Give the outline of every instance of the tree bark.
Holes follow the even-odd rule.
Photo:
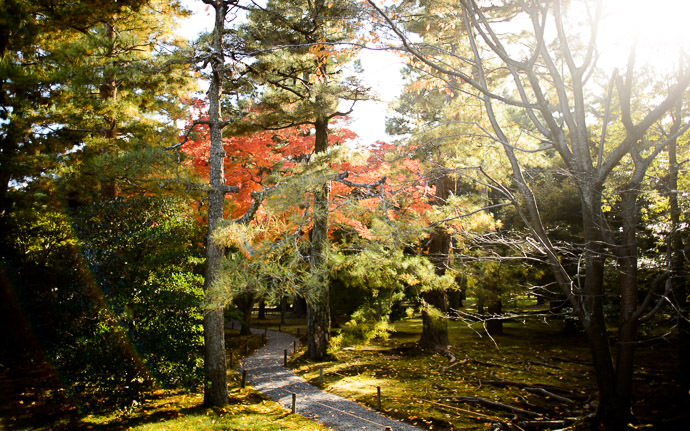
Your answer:
[[[668,242],[670,261],[670,280],[673,291],[673,296],[677,302],[679,312],[678,327],[678,369],[679,395],[686,405],[690,405],[690,325],[687,300],[688,296],[687,277],[685,269],[684,242],[681,233],[681,210],[678,198],[678,182],[679,164],[677,158],[677,139],[670,141],[668,148],[669,170],[667,185],[667,193],[669,200],[669,211],[672,228]]]
[[[312,277],[308,295],[306,295],[307,309],[307,335],[308,357],[313,360],[320,360],[326,357],[331,323],[329,286],[325,268],[327,259],[328,237],[329,198],[330,190],[330,182],[326,180],[324,184],[314,191],[313,224],[311,235],[311,245],[310,268]],[[316,120],[315,127],[315,154],[326,152],[328,145],[328,120],[324,118]]]
[[[286,314],[288,305],[286,296],[282,296],[280,302],[280,323],[281,325],[286,323]]]
[[[605,260],[604,237],[600,229],[604,226],[605,221],[600,211],[601,205],[601,194],[598,188],[585,184],[586,179],[580,185],[583,212],[582,216],[583,232],[585,243],[583,254],[585,262],[585,277],[581,295],[571,295],[569,299],[576,302],[576,310],[586,335],[592,356],[593,366],[599,392],[599,406],[597,414],[599,423],[606,424],[615,428],[617,408],[615,385],[615,373],[607,331],[603,306],[604,290],[604,266]]]
[[[254,296],[252,292],[247,291],[241,293],[236,296],[234,300],[235,304],[240,312],[241,312],[243,317],[241,322],[240,335],[251,335],[251,330],[252,314],[254,302]]]
[[[636,201],[640,184],[632,183],[621,194],[621,213],[623,221],[623,234],[622,243],[618,248],[618,265],[620,276],[619,282],[620,290],[620,312],[619,335],[616,350],[616,411],[615,416],[619,417],[628,423],[631,418],[632,388],[632,382],[634,367],[634,352],[637,336],[638,318],[635,313],[638,306],[638,283],[637,270],[638,264],[636,235],[638,208]]]
[[[420,345],[429,348],[445,348],[449,345],[448,332],[448,325],[446,317],[448,312],[448,300],[446,292],[438,287],[421,293],[422,298],[426,304],[422,311],[422,333],[419,340]],[[437,275],[444,275],[448,266],[451,246],[451,235],[440,225],[431,233],[428,252],[429,259],[434,266]],[[444,173],[438,173],[435,183],[436,189],[434,202],[438,205],[443,205],[451,194],[452,188],[454,183],[451,177]]]
[[[258,317],[256,317],[260,320],[266,320],[266,302],[264,298],[262,298],[259,303]]]
[[[212,60],[212,75],[208,93],[209,97],[210,147],[210,183],[208,215],[208,227],[206,243],[206,268],[204,286],[206,298],[213,287],[219,273],[225,249],[213,240],[213,231],[224,218],[225,185],[223,171],[225,154],[222,143],[221,114],[220,103],[224,62],[222,38],[227,7],[224,2],[214,2],[215,20],[212,48],[221,58]],[[214,406],[222,406],[228,403],[224,330],[223,308],[211,303],[204,316],[205,366],[204,395],[204,404]]]

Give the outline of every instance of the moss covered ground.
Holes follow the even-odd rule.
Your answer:
[[[430,430],[484,430],[494,428],[497,423],[517,423],[518,418],[530,422],[530,429],[589,429],[588,419],[596,410],[596,385],[587,345],[583,335],[564,333],[562,321],[549,322],[536,316],[504,321],[504,335],[489,337],[481,323],[472,324],[456,321],[449,322],[450,347],[448,351],[432,351],[420,349],[417,344],[421,331],[421,318],[413,317],[393,323],[395,330],[387,341],[379,340],[367,345],[354,345],[341,349],[331,361],[314,363],[307,360],[303,349],[290,361],[293,368],[310,382],[325,389],[377,409],[377,387],[381,388],[381,408],[386,414]],[[661,343],[647,347],[639,353],[634,412],[641,422],[634,426],[638,429],[652,428],[652,424],[682,414],[674,398],[672,344]],[[478,398],[535,413],[529,416],[474,402],[459,402],[458,397]],[[536,421],[556,421],[554,425],[537,426]],[[662,424],[653,429],[663,429]]]

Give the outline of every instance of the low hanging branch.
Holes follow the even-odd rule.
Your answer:
[[[235,223],[244,224],[249,223],[253,218],[264,199],[265,199],[279,187],[281,183],[277,183],[271,186],[266,187],[259,191],[255,191],[251,193],[252,202],[247,210],[244,215],[235,220]]]
[[[373,193],[371,189],[377,188],[384,184],[387,178],[386,176],[381,177],[380,179],[373,183],[365,184],[367,183],[357,183],[344,179],[349,176],[349,172],[346,171],[333,177],[333,180],[354,188],[361,188],[366,189],[365,197],[380,197],[380,193]]]

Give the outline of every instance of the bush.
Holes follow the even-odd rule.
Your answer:
[[[17,218],[12,244],[15,257],[9,257],[15,268],[17,296],[44,349],[75,398],[88,409],[99,406],[129,406],[146,391],[154,387],[198,387],[202,374],[202,278],[200,274],[202,231],[182,201],[168,198],[138,197],[126,199],[121,198],[76,209],[69,218],[64,212],[54,210],[23,214]]]

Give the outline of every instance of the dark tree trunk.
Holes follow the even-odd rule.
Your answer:
[[[212,65],[212,75],[208,93],[209,94],[210,150],[210,183],[208,217],[208,229],[206,243],[206,268],[204,286],[204,292],[208,293],[213,287],[219,273],[225,249],[213,241],[213,232],[224,216],[225,187],[223,169],[225,153],[222,144],[220,106],[224,61],[222,57],[223,47],[222,38],[227,7],[225,2],[219,2],[213,5],[216,13],[213,40],[213,50],[221,56],[221,61],[213,60]],[[211,309],[207,310],[204,316],[205,366],[204,393],[204,404],[214,406],[222,406],[228,403],[224,330],[224,317],[222,307],[211,304]]]
[[[422,310],[422,333],[418,344],[430,348],[444,348],[449,345],[447,320],[448,308],[448,302],[446,292],[438,287],[421,293],[422,299],[426,303]],[[435,268],[436,274],[443,275],[448,267],[451,244],[451,235],[440,225],[431,234],[429,245],[429,258]],[[436,188],[435,199],[435,204],[443,205],[451,193],[453,185],[453,179],[444,173],[439,173],[435,183]]]
[[[307,307],[305,298],[296,294],[293,298],[293,302],[292,311],[293,315],[297,317],[306,317],[307,311]]]
[[[282,295],[280,302],[280,324],[282,325],[286,323],[286,314],[288,305],[287,301],[287,297],[283,296]]]
[[[618,248],[618,254],[617,258],[620,277],[619,281],[620,299],[620,317],[618,342],[616,348],[616,395],[616,417],[624,418],[626,425],[632,417],[631,413],[632,393],[632,381],[634,369],[634,357],[639,317],[636,312],[638,308],[638,297],[637,292],[638,286],[637,269],[638,265],[636,232],[638,223],[637,216],[639,212],[636,200],[639,192],[639,184],[632,183],[629,188],[621,193],[621,213],[623,221],[622,238],[622,243]]]
[[[266,320],[266,305],[265,300],[266,299],[262,298],[259,303],[258,316],[258,320]]]
[[[243,292],[235,297],[233,302],[234,302],[238,309],[242,314],[242,318],[240,331],[240,335],[250,335],[251,333],[252,314],[254,302],[254,295],[250,292]]]
[[[477,309],[477,313],[481,315],[485,314],[484,313],[485,297],[486,295],[480,290],[477,294],[477,305],[476,303]]]
[[[681,210],[678,198],[678,181],[679,165],[677,159],[677,143],[675,139],[670,142],[668,147],[669,165],[669,173],[667,185],[667,193],[669,200],[669,210],[672,229],[668,243],[670,259],[670,280],[673,291],[673,296],[677,303],[679,312],[678,329],[678,368],[679,396],[686,406],[690,407],[690,327],[689,314],[687,274],[685,270],[684,242],[681,233]]]
[[[603,226],[604,219],[599,210],[601,206],[601,194],[597,191],[588,192],[583,186],[583,233],[585,241],[584,251],[585,271],[586,275],[582,294],[568,299],[577,302],[578,317],[582,324],[589,343],[599,394],[599,405],[597,415],[598,422],[605,425],[609,429],[615,429],[620,422],[618,418],[619,411],[615,388],[616,380],[609,339],[606,329],[604,310],[604,268],[605,258],[604,239],[599,226]]]
[[[306,296],[307,306],[307,335],[308,357],[313,360],[320,360],[326,357],[331,323],[329,290],[328,279],[326,273],[326,254],[328,246],[328,226],[330,182],[325,180],[325,183],[314,191],[313,222],[311,237],[310,269],[312,278],[309,292]],[[315,153],[321,153],[326,151],[328,146],[328,119],[321,119],[316,121],[315,128]]]
[[[459,309],[463,307],[463,303],[464,297],[463,289],[458,290],[454,290],[450,292],[447,292],[448,302],[449,309],[455,310]]]
[[[447,320],[445,316],[447,312],[446,296],[444,291],[435,289],[424,292],[422,296],[425,302],[433,306],[435,309],[430,311],[423,309],[422,314],[422,335],[419,341],[420,345],[427,348],[446,348],[449,344]]]

